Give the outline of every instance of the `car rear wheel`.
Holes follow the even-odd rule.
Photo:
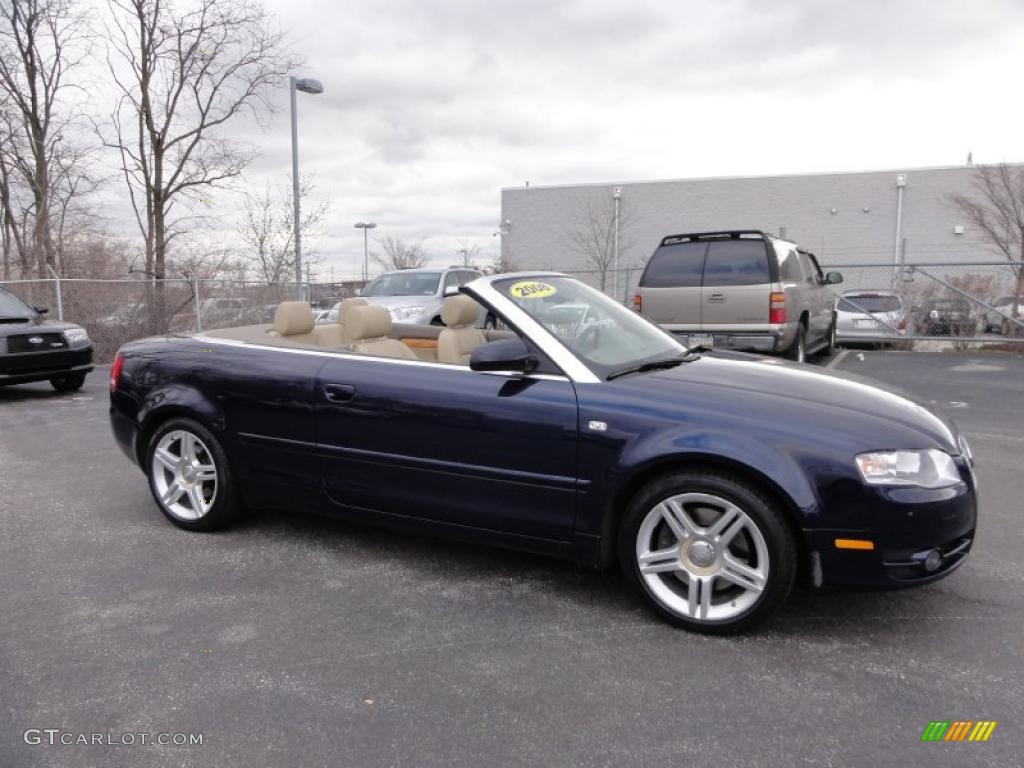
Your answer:
[[[796,337],[789,349],[786,350],[785,357],[790,360],[802,363],[806,361],[806,328],[802,322],[798,324]]]
[[[49,380],[53,388],[59,392],[69,392],[79,390],[84,384],[86,377],[86,373],[76,373],[74,374],[69,374],[53,377]]]
[[[700,633],[723,634],[744,630],[766,619],[783,603],[791,590],[796,570],[796,543],[779,510],[761,491],[746,482],[717,472],[691,471],[663,476],[644,487],[631,503],[622,520],[619,541],[619,559],[624,572],[655,612],[671,623]]]
[[[164,515],[177,526],[190,531],[208,531],[222,527],[235,518],[238,510],[232,475],[223,449],[214,435],[202,425],[190,419],[172,419],[156,430],[149,442],[147,456],[147,464],[150,488],[154,498]]]

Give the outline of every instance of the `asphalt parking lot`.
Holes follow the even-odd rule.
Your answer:
[[[266,514],[217,535],[191,534],[175,529],[156,511],[142,474],[123,457],[108,432],[105,370],[96,371],[78,395],[57,395],[46,383],[0,389],[0,692],[0,766],[160,766],[707,765],[760,766],[1019,765],[1024,741],[1024,585],[1021,465],[1024,448],[1024,358],[998,354],[849,351],[825,363],[899,386],[949,411],[971,439],[979,464],[982,507],[974,553],[960,572],[931,586],[906,591],[817,594],[797,590],[778,617],[756,634],[726,639],[691,635],[663,624],[635,600],[616,573],[598,574],[547,559],[380,531],[320,518]],[[203,744],[191,746],[27,745],[22,734],[31,728],[90,733],[202,733]],[[988,743],[920,743],[923,728],[934,720],[998,720]]]

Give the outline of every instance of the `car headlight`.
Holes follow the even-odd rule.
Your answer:
[[[88,341],[88,335],[86,330],[82,328],[72,328],[64,330],[63,334],[69,345],[72,344]]]
[[[389,310],[393,320],[398,321],[404,321],[416,319],[424,314],[426,310],[424,306],[411,306],[407,307],[394,308]]]
[[[940,450],[930,449],[917,451],[885,451],[860,454],[855,457],[856,463],[863,479],[868,485],[912,485],[928,488],[938,488],[950,486],[963,481],[955,464],[950,455]]]
[[[939,313],[937,310],[933,310],[929,312],[929,318],[934,320],[939,318]]]

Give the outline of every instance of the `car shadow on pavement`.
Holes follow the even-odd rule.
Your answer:
[[[325,516],[285,512],[263,511],[251,513],[230,530],[245,536],[298,538],[298,546],[363,564],[400,564],[403,569],[417,578],[502,583],[512,579],[547,599],[566,600],[566,607],[584,605],[618,625],[624,621],[639,622],[646,626],[663,623],[642,604],[616,566],[600,571],[545,556],[459,542],[410,532],[396,531]],[[943,622],[936,620],[949,596],[937,584],[909,590],[864,589],[833,591],[817,591],[797,583],[785,605],[770,621],[740,637],[774,637],[798,633],[803,636],[833,636],[840,632],[851,641],[858,635],[900,637],[910,622],[917,622],[926,635],[929,625],[939,632]]]

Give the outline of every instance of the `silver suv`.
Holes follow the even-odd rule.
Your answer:
[[[664,238],[650,259],[640,279],[634,305],[636,311],[692,344],[783,354],[792,360],[803,361],[809,352],[834,349],[835,337],[834,295],[827,286],[843,282],[839,272],[823,273],[814,255],[792,243],[753,229],[673,235]]]
[[[442,325],[441,310],[445,298],[458,294],[460,286],[482,276],[482,272],[466,267],[447,268],[418,268],[385,272],[368,283],[359,295],[372,304],[386,307],[395,323]],[[483,327],[488,323],[493,327],[493,321],[482,308],[478,326]]]

